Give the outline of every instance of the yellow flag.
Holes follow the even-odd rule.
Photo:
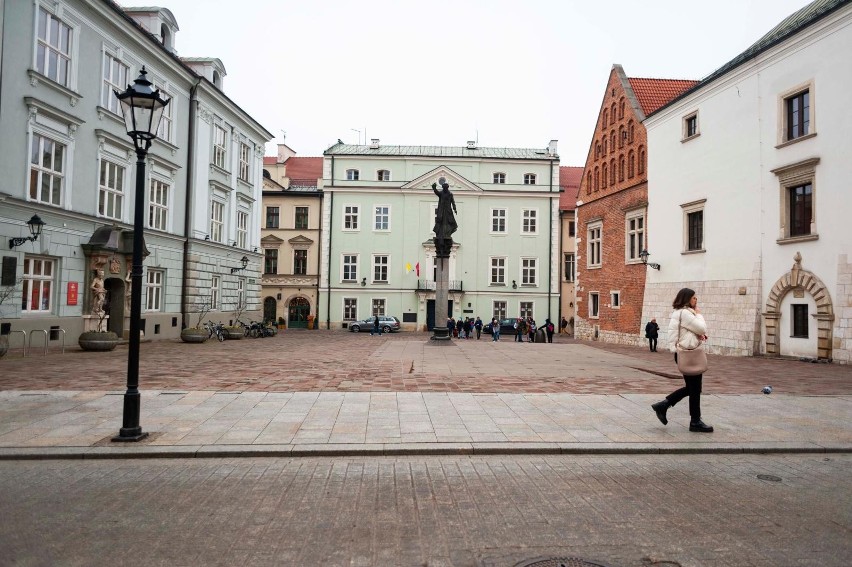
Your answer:
[[[411,265],[410,263],[406,263],[405,267],[406,271],[406,273],[410,273],[412,269]]]

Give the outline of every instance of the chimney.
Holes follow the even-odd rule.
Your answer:
[[[548,149],[548,155],[551,156],[556,156],[557,154],[557,140],[552,140],[549,142]]]
[[[371,141],[370,145],[370,149],[379,149],[380,139],[376,138],[372,138]]]
[[[467,149],[476,149],[476,141],[474,140],[468,140],[467,143]]]

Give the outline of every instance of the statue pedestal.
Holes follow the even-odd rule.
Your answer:
[[[99,328],[101,321],[99,316],[93,315],[83,315],[83,332],[103,332],[107,331],[108,325],[109,315],[106,315],[103,320],[102,328]]]
[[[446,324],[448,316],[449,279],[448,258],[443,256],[436,257],[436,281],[435,304],[435,323],[431,340],[446,344],[451,344],[451,336]]]

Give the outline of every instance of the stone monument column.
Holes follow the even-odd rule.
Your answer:
[[[435,245],[436,258],[435,324],[431,339],[437,341],[446,341],[448,345],[451,337],[446,325],[448,314],[449,280],[449,258],[453,243],[452,235],[457,229],[457,223],[455,219],[456,209],[455,202],[447,181],[443,177],[431,186],[439,199],[433,230],[435,234],[433,241]],[[437,183],[441,183],[442,191],[437,190]]]
[[[449,277],[449,261],[448,256],[436,256],[435,307],[435,325],[433,329],[433,333],[432,340],[444,340],[449,341],[451,337],[448,329],[446,323],[448,317]]]

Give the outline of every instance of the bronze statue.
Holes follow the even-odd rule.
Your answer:
[[[435,236],[434,241],[436,249],[436,255],[439,257],[448,257],[453,243],[452,234],[457,230],[458,226],[455,217],[457,211],[453,195],[450,191],[448,183],[442,181],[442,191],[437,191],[437,183],[432,184],[433,190],[439,199],[435,217],[435,223],[433,229]]]

